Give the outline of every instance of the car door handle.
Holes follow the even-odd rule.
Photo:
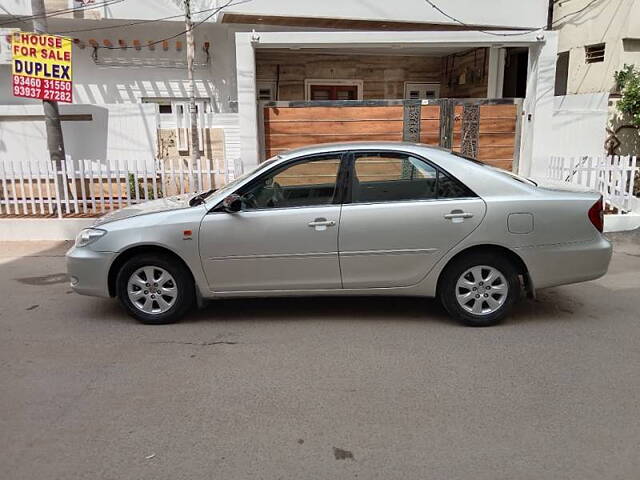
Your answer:
[[[445,214],[444,217],[446,219],[461,219],[472,218],[473,214],[468,212],[464,212],[460,211],[461,212],[452,212],[448,214]]]
[[[318,218],[313,221],[309,223],[308,224],[309,227],[331,227],[336,225],[336,221],[327,220],[323,218]]]

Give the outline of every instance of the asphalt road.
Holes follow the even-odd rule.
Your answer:
[[[64,276],[64,246],[0,244],[0,479],[343,479],[639,479],[640,468],[640,236],[624,236],[617,245],[609,275],[597,281],[542,291],[536,301],[522,301],[507,324],[487,329],[469,329],[450,322],[435,301],[413,299],[339,298],[219,301],[177,325],[155,327],[139,325],[124,315],[116,302],[71,294]]]

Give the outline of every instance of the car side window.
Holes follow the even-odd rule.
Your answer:
[[[378,152],[374,153],[354,153],[354,166],[352,180],[352,203],[384,202],[410,200],[420,200],[437,198],[437,170],[423,161],[409,154],[390,152]]]
[[[259,178],[257,182],[249,185],[247,189],[240,192],[243,202],[243,209],[262,209],[285,208],[324,205],[332,203],[336,192],[337,179],[341,160],[341,153],[326,156],[309,158],[274,170]]]
[[[437,198],[462,198],[475,197],[476,195],[472,191],[457,180],[453,178],[441,171],[438,171],[438,187]]]

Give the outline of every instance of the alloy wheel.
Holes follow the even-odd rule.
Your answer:
[[[455,291],[455,295],[458,302],[461,307],[468,312],[475,315],[489,315],[497,311],[503,306],[507,299],[509,287],[506,278],[500,271],[493,267],[484,265],[475,266],[465,271],[459,278],[456,284]]]
[[[177,285],[173,277],[168,271],[163,268],[155,266],[146,266],[138,269],[130,276],[127,285],[127,290],[128,298],[135,307],[148,314],[161,314],[166,312],[172,308],[176,301],[178,293]]]

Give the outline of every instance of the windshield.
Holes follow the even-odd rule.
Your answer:
[[[537,186],[537,183],[532,180],[518,175],[510,171],[489,165],[471,157],[462,154],[457,152],[451,151],[450,153],[459,158],[463,159],[492,170],[506,176],[510,177],[511,179],[528,185]]]
[[[259,171],[268,167],[274,163],[282,157],[279,156],[275,156],[261,163],[253,169],[245,173],[234,180],[228,183],[219,189],[215,191],[216,195],[225,195],[226,193],[231,191],[238,185],[246,179]]]

